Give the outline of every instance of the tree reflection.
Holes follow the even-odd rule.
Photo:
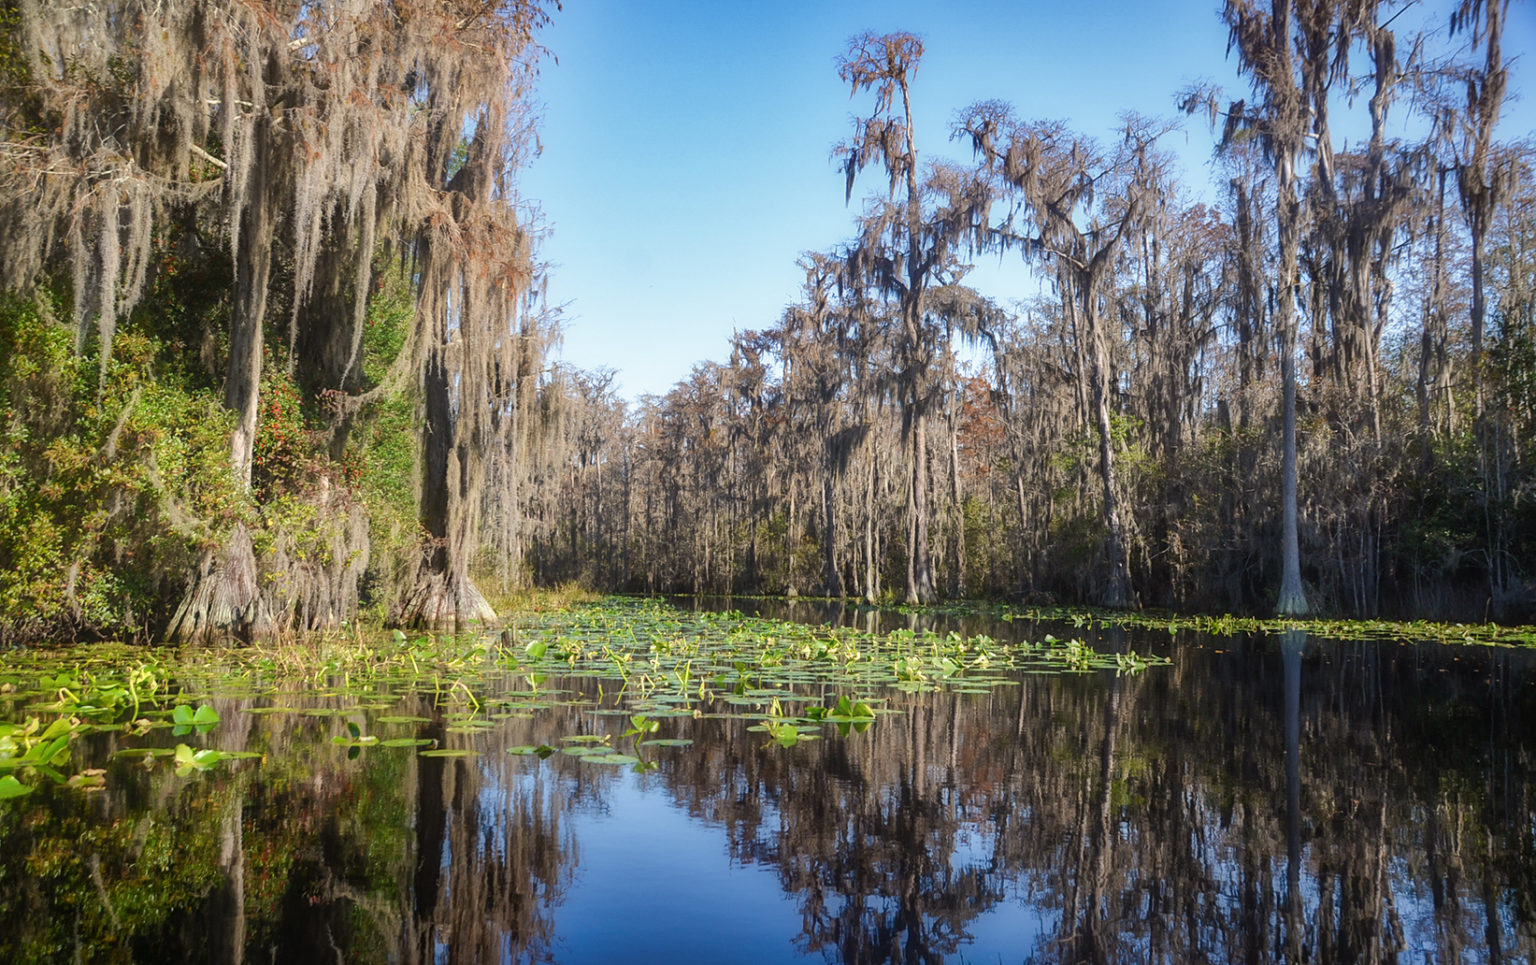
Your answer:
[[[37,801],[0,810],[0,912],[12,954],[27,960],[310,960],[318,953],[361,962],[536,961],[560,950],[562,903],[573,885],[582,821],[610,818],[618,782],[664,797],[722,840],[732,860],[771,869],[800,914],[796,954],[831,961],[925,963],[980,957],[1061,962],[1354,962],[1529,959],[1535,950],[1536,844],[1531,824],[1536,675],[1529,653],[1310,642],[1298,632],[1276,639],[1211,640],[1186,646],[1170,669],[1144,675],[1031,676],[985,693],[890,693],[885,714],[867,731],[782,748],[725,713],[669,718],[667,732],[694,744],[648,751],[658,769],[639,776],[558,754],[544,761],[501,751],[577,733],[618,735],[626,720],[570,700],[475,735],[450,726],[430,698],[411,698],[395,712],[429,719],[414,732],[446,749],[478,747],[479,757],[445,758],[377,747],[352,760],[331,741],[345,726],[312,697],[315,716],[249,714],[250,699],[220,703],[219,747],[263,751],[264,764],[184,777],[119,761],[102,796],[39,792]],[[1016,945],[983,950],[973,942],[1001,922],[1019,931]],[[1098,649],[1148,648],[1147,640],[1113,633],[1091,641]],[[80,748],[87,757],[108,755],[119,739],[104,733]],[[805,700],[827,706],[838,694],[809,688]],[[594,691],[591,681],[550,681],[547,686]],[[685,928],[687,908],[655,929]]]
[[[664,766],[663,775],[683,806],[724,826],[735,858],[773,865],[802,910],[804,951],[847,962],[927,962],[963,955],[979,919],[1006,908],[1022,909],[1046,926],[1039,942],[1018,955],[1048,961],[1390,961],[1413,947],[1438,958],[1499,958],[1500,949],[1536,950],[1529,904],[1520,887],[1536,864],[1529,831],[1517,815],[1531,813],[1530,698],[1531,661],[1526,655],[1330,643],[1309,653],[1304,633],[1273,640],[1225,640],[1181,656],[1170,673],[1141,677],[1031,678],[1014,691],[896,696],[895,710],[867,733],[784,751],[720,722],[699,737],[695,752]],[[1111,636],[1094,642],[1101,650],[1129,645]]]

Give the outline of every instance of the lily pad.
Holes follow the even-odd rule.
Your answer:
[[[632,765],[639,762],[639,758],[632,755],[620,753],[603,753],[581,755],[582,762],[616,765]]]
[[[536,756],[542,759],[546,759],[556,753],[556,749],[546,744],[539,745],[521,745],[507,748],[507,753],[522,756]]]

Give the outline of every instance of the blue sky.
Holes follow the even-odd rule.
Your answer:
[[[802,251],[831,249],[850,237],[861,197],[884,190],[880,172],[866,170],[845,208],[843,179],[830,158],[832,147],[851,131],[852,115],[869,110],[869,94],[853,98],[837,77],[835,60],[855,33],[905,30],[922,36],[926,51],[912,87],[919,153],[969,161],[968,147],[947,138],[954,112],[982,98],[1010,101],[1020,116],[1061,119],[1087,134],[1107,139],[1123,110],[1172,117],[1175,91],[1194,80],[1214,80],[1240,93],[1214,0],[1176,3],[1008,0],[901,2],[778,0],[566,0],[541,38],[556,60],[545,62],[540,79],[542,153],[521,176],[521,193],[539,206],[549,232],[541,251],[553,267],[548,289],[550,301],[566,306],[562,359],[585,369],[614,368],[625,396],[665,392],[702,359],[726,359],[732,331],[769,327],[798,296],[803,275],[795,263]],[[1183,157],[1187,185],[1204,192],[1212,138],[1198,118],[1164,143]],[[1003,303],[1029,293],[1021,271],[992,264],[980,266],[968,281]],[[1506,36],[1507,55],[1522,54],[1536,35],[1536,4],[1516,1]],[[1522,100],[1504,111],[1505,136],[1528,136],[1536,126],[1531,104]],[[1533,68],[1522,59],[1514,67],[1516,91]]]

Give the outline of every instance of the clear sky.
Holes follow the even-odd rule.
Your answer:
[[[1122,111],[1173,117],[1175,91],[1196,80],[1213,80],[1239,95],[1246,90],[1226,58],[1226,33],[1215,2],[991,0],[566,0],[541,38],[556,60],[544,62],[540,82],[542,155],[522,174],[521,193],[539,205],[549,232],[541,251],[553,267],[547,293],[565,312],[562,359],[585,369],[614,368],[625,396],[665,392],[703,359],[725,360],[732,331],[769,327],[799,295],[803,274],[795,263],[802,251],[831,249],[850,238],[861,198],[884,190],[882,172],[867,168],[846,207],[843,178],[830,158],[833,146],[851,132],[853,113],[869,111],[871,95],[853,97],[837,76],[836,61],[850,37],[866,30],[916,32],[927,48],[912,86],[919,154],[969,161],[969,147],[947,137],[953,114],[979,99],[1009,100],[1022,118],[1057,118],[1094,137],[1109,138]],[[1185,184],[1204,192],[1212,140],[1202,119],[1192,118],[1164,144],[1183,157]],[[1002,303],[1025,294],[1018,270],[994,264],[980,267],[967,281]],[[1515,1],[1506,35],[1506,56],[1524,54],[1536,38],[1536,3]],[[1528,136],[1536,125],[1531,102],[1505,107],[1504,137]],[[1528,89],[1532,65],[1523,57],[1514,64],[1513,89]]]

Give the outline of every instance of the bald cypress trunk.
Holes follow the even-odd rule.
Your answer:
[[[927,603],[935,600],[930,539],[930,503],[928,487],[927,417],[919,407],[914,416],[911,438],[910,502],[911,522],[911,544],[908,548],[908,563],[906,597],[908,603]]]
[[[229,354],[226,367],[224,404],[236,417],[230,445],[230,468],[241,490],[251,491],[264,348],[263,338],[272,263],[274,182],[276,172],[259,163],[242,172],[248,180],[241,192],[246,201],[239,215],[237,258],[235,262],[235,298],[229,321]],[[279,630],[272,604],[263,593],[258,563],[246,522],[238,522],[221,546],[206,548],[188,580],[188,586],[165,634],[169,640],[204,643],[227,638],[246,640],[267,637]],[[258,157],[268,157],[273,149],[272,121],[267,111],[258,111],[251,133],[251,151]],[[275,81],[278,65],[269,59],[264,73],[269,84]]]
[[[1281,462],[1282,558],[1281,584],[1276,609],[1281,616],[1303,616],[1310,610],[1301,579],[1298,516],[1296,419],[1297,389],[1296,364],[1297,328],[1295,316],[1295,292],[1298,277],[1297,258],[1300,212],[1295,183],[1294,154],[1292,150],[1277,157],[1278,213],[1280,261],[1280,275],[1277,290],[1275,320],[1280,342],[1282,390],[1282,458]]]
[[[823,581],[825,594],[832,598],[841,598],[844,594],[843,584],[837,558],[838,538],[836,503],[836,486],[834,470],[837,461],[834,451],[834,442],[829,433],[824,440],[826,458],[822,474],[822,517]]]
[[[1108,568],[1102,596],[1103,605],[1113,608],[1124,608],[1132,604],[1127,547],[1118,490],[1112,423],[1106,383],[1108,364],[1100,320],[1094,307],[1090,305],[1087,310],[1090,316],[1088,325],[1091,341],[1090,395],[1096,429],[1099,439],[1100,473],[1105,531],[1105,550]]]
[[[422,435],[420,521],[428,536],[413,585],[391,616],[391,623],[455,632],[472,623],[493,621],[496,615],[468,573],[467,497],[479,494],[473,480],[483,458],[458,442],[451,396],[451,374],[447,357],[449,348],[446,328],[440,326],[428,355],[422,381],[424,430]]]

